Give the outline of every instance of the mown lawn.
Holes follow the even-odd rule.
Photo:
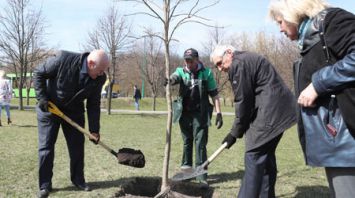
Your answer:
[[[111,108],[114,109],[135,110],[134,101],[135,100],[131,97],[121,97],[117,98],[113,98],[112,101]],[[153,99],[148,97],[146,97],[141,100],[140,101],[140,109],[143,110],[153,110]],[[156,111],[165,111],[167,110],[166,99],[164,98],[157,98],[156,101]],[[227,112],[234,112],[234,108],[231,106],[231,102],[230,101],[226,101],[226,102],[222,104],[222,111]],[[11,102],[12,105],[14,105],[18,106],[19,102],[19,98],[13,98]],[[34,98],[30,98],[29,103],[30,106],[34,106],[36,103],[36,99]],[[104,99],[101,100],[102,108],[106,108],[106,106],[107,100],[103,98]],[[27,100],[23,98],[23,103],[25,107],[27,104]]]
[[[127,147],[140,149],[144,152],[146,159],[146,167],[142,169],[136,169],[118,164],[116,159],[104,149],[87,141],[85,145],[85,173],[88,184],[94,189],[90,192],[77,191],[70,183],[68,154],[63,134],[60,131],[56,145],[53,183],[54,191],[50,197],[113,197],[121,184],[134,177],[160,177],[162,173],[162,166],[164,151],[166,116],[122,115],[115,114],[110,116],[103,114],[101,122],[102,141],[116,149]],[[36,115],[34,111],[22,111],[12,110],[13,125],[0,127],[0,197],[35,197],[38,190],[37,161],[37,128]],[[311,168],[304,165],[303,157],[299,145],[295,126],[284,135],[277,150],[278,166],[279,170],[276,188],[277,197],[299,197],[321,198],[328,197],[328,192],[326,179],[322,168]],[[214,192],[212,197],[221,198],[235,197],[240,185],[243,174],[243,161],[244,141],[240,141],[229,150],[224,151],[209,167],[209,183]],[[171,157],[169,173],[170,177],[178,170],[181,157],[182,142],[178,126],[173,125]],[[208,155],[212,154],[220,145],[221,141],[231,126],[233,116],[225,116],[223,129],[217,130],[213,125],[210,129],[208,148]]]

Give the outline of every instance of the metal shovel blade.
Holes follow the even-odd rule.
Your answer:
[[[174,181],[180,181],[193,178],[206,173],[208,172],[207,170],[207,166],[225,149],[227,145],[226,141],[225,143],[220,146],[203,164],[190,171],[186,172],[180,172],[173,176],[172,179]]]
[[[189,171],[180,172],[173,176],[172,179],[174,181],[180,181],[189,179],[194,178],[200,175],[202,175],[208,172],[207,169],[205,169],[203,165],[201,165]]]

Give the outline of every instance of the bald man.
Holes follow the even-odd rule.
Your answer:
[[[56,105],[69,117],[81,126],[85,127],[85,118],[84,114],[85,110],[84,103],[86,99],[86,108],[89,127],[89,131],[97,138],[90,141],[97,143],[100,137],[99,132],[100,126],[99,122],[100,118],[100,96],[102,87],[106,79],[105,71],[109,65],[109,59],[106,53],[102,50],[93,50],[92,52],[83,54],[64,51],[58,51],[35,69],[34,74],[34,85],[38,102],[37,106],[38,132],[39,143],[38,147],[39,157],[39,190],[38,197],[47,197],[52,189],[52,183],[51,181],[53,174],[54,149],[60,125],[61,126],[66,140],[70,158],[70,169],[71,181],[79,190],[90,191],[90,187],[86,184],[84,176],[84,135],[64,121],[48,112],[48,101],[52,101]]]

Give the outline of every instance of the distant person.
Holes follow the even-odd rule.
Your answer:
[[[245,134],[245,154],[244,158],[245,172],[238,196],[238,198],[255,198],[262,197],[275,198],[275,186],[277,175],[277,166],[275,152],[279,142],[285,130],[295,124],[296,120],[295,98],[273,66],[267,59],[260,55],[251,52],[241,51],[237,51],[233,46],[223,45],[218,45],[210,55],[210,59],[219,70],[228,73],[234,96],[235,106],[235,117],[234,122],[230,131],[221,143],[227,142],[227,148],[229,148],[235,143],[237,138],[242,138]]]
[[[97,144],[100,138],[100,95],[102,87],[106,80],[106,76],[104,72],[109,65],[109,59],[107,54],[102,50],[94,50],[89,53],[77,53],[65,51],[59,51],[57,52],[34,70],[34,83],[38,104],[36,109],[37,113],[39,138],[39,192],[38,197],[47,197],[52,189],[52,184],[54,153],[55,144],[60,126],[61,126],[66,140],[70,158],[70,171],[71,181],[79,190],[90,191],[91,189],[86,183],[84,176],[84,135],[75,128],[65,121],[56,116],[52,115],[48,110],[48,101],[52,102],[67,116],[82,127],[85,127],[85,104],[88,120],[89,131],[97,139],[89,139]]]
[[[7,79],[5,79],[5,72],[2,70],[0,70],[0,126],[2,126],[1,117],[1,111],[3,106],[5,110],[7,118],[7,124],[11,124],[12,123],[10,113],[10,104],[12,97],[12,87],[10,81]]]
[[[137,85],[134,85],[134,93],[133,97],[135,101],[135,108],[138,112],[140,110],[139,101],[140,99],[141,101],[141,92],[138,88]]]
[[[301,57],[294,65],[295,91],[298,98],[299,110],[298,132],[305,157],[306,164],[315,167],[324,167],[332,197],[341,198],[355,198],[355,192],[355,15],[341,8],[332,7],[324,0],[280,0],[271,2],[269,9],[270,16],[279,25],[280,31],[292,41],[297,41]]]
[[[211,69],[204,66],[200,60],[197,50],[190,48],[185,51],[183,56],[185,65],[177,68],[175,72],[171,75],[169,80],[172,85],[179,85],[179,93],[177,106],[182,108],[181,111],[176,107],[174,111],[174,116],[177,121],[179,121],[183,142],[183,151],[181,167],[181,171],[188,171],[192,169],[193,165],[193,146],[195,142],[195,167],[203,164],[207,159],[208,126],[210,126],[210,122],[213,110],[213,106],[209,103],[209,97],[211,97],[217,113],[216,120],[217,129],[221,128],[223,124],[222,114],[220,106],[219,95],[216,82]],[[196,178],[201,185],[202,188],[208,188],[207,173]]]

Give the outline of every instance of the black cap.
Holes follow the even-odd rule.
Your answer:
[[[184,59],[189,59],[198,58],[199,56],[197,50],[193,49],[194,48],[191,48],[187,49],[184,53]]]

